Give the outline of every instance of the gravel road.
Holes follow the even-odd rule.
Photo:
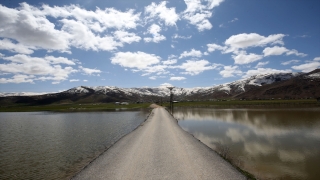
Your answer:
[[[135,180],[150,179],[194,180],[199,179],[208,179],[212,180],[219,179],[247,179],[243,175],[209,148],[188,133],[181,129],[177,122],[165,109],[160,107],[153,110],[149,117],[139,128],[122,138],[103,154],[99,157],[73,178],[74,180],[105,179],[116,180],[120,179],[124,180],[131,179]]]

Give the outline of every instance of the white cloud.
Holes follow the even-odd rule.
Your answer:
[[[86,74],[91,75],[97,73],[98,73],[98,74],[102,72],[101,70],[95,69],[85,68],[81,66],[79,66],[79,70],[80,69]]]
[[[259,62],[255,67],[255,68],[259,68],[264,66],[270,63],[268,62],[270,61],[265,61],[267,62]]]
[[[149,78],[149,79],[154,80],[158,79],[157,78],[156,76],[152,76],[150,77]]]
[[[190,50],[192,51],[187,52],[189,51],[185,51],[180,55],[179,59],[186,57],[201,57],[202,56],[202,52],[198,50],[192,49]]]
[[[162,83],[164,84],[160,84],[159,88],[173,87],[174,87],[172,84],[168,83]]]
[[[184,19],[188,20],[190,24],[195,25],[199,31],[202,31],[207,30],[212,28],[212,24],[209,22],[208,17],[209,19],[212,15],[212,14],[211,10],[215,7],[221,5],[219,4],[225,0],[204,0],[207,1],[207,4],[205,5],[202,4],[202,1],[198,0],[185,0],[186,6],[187,4],[187,9],[184,11],[182,15]]]
[[[283,65],[288,65],[293,63],[296,64],[294,63],[298,63],[301,61],[299,60],[289,60],[291,61],[287,61],[280,63]]]
[[[187,78],[183,77],[170,77],[170,80],[174,81],[178,81],[185,80]]]
[[[298,70],[304,72],[309,72],[314,70],[320,67],[320,62],[316,61],[312,61],[314,62],[310,62],[303,64],[295,66],[292,66],[292,69]]]
[[[227,48],[216,44],[207,44],[208,50],[208,52],[212,52],[216,50],[218,50],[222,51],[226,49]]]
[[[161,62],[165,65],[169,65],[177,63],[177,60],[175,59],[168,59],[170,60],[163,61]]]
[[[72,79],[68,81],[72,82],[77,82],[81,80],[78,79]]]
[[[75,62],[72,60],[70,60],[64,57],[59,57],[49,56],[45,56],[44,59],[48,61],[52,64],[64,64],[71,65],[75,65]]]
[[[63,27],[62,25],[62,30],[68,32],[70,35],[70,44],[77,48],[81,49],[99,51],[97,50],[102,50],[109,51],[117,49],[118,46],[122,46],[122,43],[116,42],[112,36],[108,36],[100,37],[100,36],[93,33],[86,25],[79,21],[64,19],[60,21],[64,23]]]
[[[286,55],[294,55],[303,57],[307,55],[303,53],[299,53],[296,49],[290,50],[284,47],[275,46],[273,47],[267,47],[263,50],[264,56],[278,55],[282,55],[282,54],[286,53]]]
[[[180,19],[178,14],[175,12],[175,8],[167,8],[166,5],[167,1],[163,1],[157,5],[156,3],[152,2],[151,5],[145,7],[145,14],[147,14],[147,19],[159,17],[160,19],[164,21],[167,26],[175,26],[177,21]]]
[[[11,40],[7,39],[3,39],[1,40],[0,38],[0,49],[5,50],[7,50],[15,53],[26,54],[32,54],[34,51],[31,49],[36,49],[34,47],[26,46],[20,43],[14,44]]]
[[[88,80],[83,80],[83,82],[88,82]]]
[[[312,60],[316,61],[320,61],[320,57],[316,57]]]
[[[71,73],[82,72],[88,75],[96,74],[97,73],[101,73],[101,71],[96,69],[92,69],[79,66],[79,69],[76,69],[72,66],[76,65],[76,60],[70,60],[64,57],[44,56],[46,57],[34,57],[23,54],[18,54],[16,55],[7,57],[3,56],[1,58],[5,60],[10,62],[5,64],[0,64],[0,72],[2,72],[13,76],[10,78],[2,78],[1,81],[3,83],[17,83],[26,82],[33,83],[36,81],[53,81],[53,84],[57,84],[62,81],[67,80]]]
[[[192,37],[192,35],[188,36],[181,36],[177,34],[175,34],[171,37],[174,39],[191,39]]]
[[[18,10],[5,7],[0,4],[0,17],[1,21],[0,28],[1,29],[0,33],[0,37],[13,39],[24,45],[29,46],[51,50],[64,51],[62,52],[68,51],[69,47],[69,41],[68,43],[69,36],[66,32],[55,29],[55,25],[49,21],[46,17],[40,14],[36,14],[37,10],[36,7],[34,11],[29,5],[25,3],[20,3],[21,6]]]
[[[220,5],[220,3],[221,3],[225,0],[204,0],[208,2],[207,7],[209,9],[211,9],[215,7]]]
[[[16,75],[15,75],[11,78],[0,78],[0,83],[4,83],[2,84],[7,83],[34,83],[33,78],[35,77],[32,75],[24,75],[18,74]]]
[[[248,54],[244,51],[239,51],[241,52],[237,52],[239,53],[235,55],[232,55],[232,57],[235,61],[235,64],[246,64],[254,62],[259,60],[263,58],[263,56],[262,55],[258,55],[253,53]]]
[[[267,45],[268,44],[279,44],[283,45],[284,44],[283,40],[282,40],[285,35],[283,34],[277,34],[269,35],[268,37],[262,36],[256,33],[252,33],[248,34],[244,33],[242,34],[232,35],[232,36],[228,38],[225,42],[225,45],[229,46],[225,53],[228,53],[233,52],[239,49],[244,49],[250,47],[258,47],[258,46],[262,47]]]
[[[117,37],[115,38],[121,41],[119,42],[131,44],[133,42],[139,42],[141,39],[142,38],[138,36],[134,33],[131,33],[121,30],[114,32],[114,36]]]
[[[228,22],[230,23],[234,23],[232,22],[238,21],[238,18],[235,18],[230,21]]]
[[[50,51],[69,52],[72,46],[81,49],[99,51],[97,50],[111,51],[123,46],[123,42],[128,43],[138,41],[139,37],[131,33],[120,33],[127,29],[135,29],[140,21],[140,13],[136,13],[131,9],[124,12],[119,11],[112,8],[107,8],[103,10],[98,8],[94,11],[88,11],[76,5],[72,5],[60,7],[58,6],[51,7],[47,5],[43,5],[39,7],[32,6],[26,3],[21,3],[19,8],[14,9],[5,7],[0,4],[0,17],[1,21],[0,28],[0,36],[6,44],[5,49],[14,52],[28,54],[32,54],[33,50],[44,49]],[[107,30],[120,30],[116,35],[121,42],[116,42],[112,36],[106,34]],[[6,38],[16,41],[16,44]],[[55,25],[53,21],[59,21]]]
[[[286,69],[288,70],[280,70],[268,68],[258,68],[256,69],[248,70],[245,74],[245,75],[241,77],[245,78],[256,75],[261,74],[277,73],[289,73],[293,71]]]
[[[286,52],[288,51],[288,49],[284,47],[275,46],[273,47],[268,47],[263,50],[264,56],[277,55],[281,55]]]
[[[217,67],[215,65],[211,65],[209,61],[205,60],[187,60],[186,62],[179,66],[176,66],[176,68],[179,68],[184,70],[186,72],[182,72],[182,74],[185,74],[196,75],[203,72],[204,71],[214,69]]]
[[[148,32],[148,33],[153,35],[153,37],[152,38],[148,37],[144,38],[144,41],[147,42],[152,42],[159,43],[161,41],[166,40],[166,37],[158,33],[161,31],[161,27],[160,26],[156,24],[153,24],[149,27]]]
[[[241,75],[242,73],[242,71],[238,69],[238,66],[224,66],[224,70],[222,70],[220,71],[220,75],[222,75],[222,77],[234,77],[236,75]]]
[[[283,38],[287,35],[281,34],[274,34],[267,36],[263,36],[256,33],[243,33],[241,34],[233,35],[229,37],[229,38],[225,40],[225,47],[217,44],[207,44],[208,52],[212,52],[218,50],[224,54],[229,53],[233,53],[232,57],[235,61],[235,64],[248,64],[260,60],[264,57],[272,55],[280,55],[284,53],[287,55],[294,55],[303,57],[307,54],[301,53],[294,49],[290,50],[284,47],[275,46],[273,47],[268,47],[263,50],[263,55],[252,53],[247,53],[246,50],[252,47],[263,47],[269,44],[273,45],[277,44],[284,45]]]
[[[117,64],[124,67],[132,68],[136,68],[139,70],[141,70],[146,69],[152,65],[157,64],[159,63],[161,58],[160,57],[153,54],[148,54],[143,52],[137,51],[139,52],[120,52],[116,53],[114,57],[111,58],[111,63],[113,64]]]

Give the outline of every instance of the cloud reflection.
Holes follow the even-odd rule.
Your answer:
[[[313,166],[317,166],[320,162],[320,154],[319,150],[320,146],[320,109],[315,110],[301,109],[268,109],[264,110],[260,109],[220,109],[198,108],[186,108],[182,109],[176,108],[174,116],[179,120],[179,125],[199,139],[210,147],[215,148],[220,145],[230,148],[231,156],[244,161],[243,168],[261,178],[276,178],[274,179],[284,178],[313,179],[317,174],[316,170],[306,167]]]

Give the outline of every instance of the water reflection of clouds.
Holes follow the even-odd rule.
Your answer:
[[[247,138],[250,132],[247,130],[240,132],[240,130],[238,129],[233,128],[229,128],[226,133],[226,136],[230,138],[232,138],[230,139],[234,142],[242,142],[240,141],[244,142],[246,138],[246,136]]]
[[[206,121],[221,121],[230,123],[235,124],[235,123],[244,125],[246,127],[250,128],[256,135],[269,137],[280,136],[296,133],[300,131],[308,131],[308,136],[312,136],[320,139],[320,135],[319,131],[320,127],[319,122],[320,122],[320,118],[313,117],[313,121],[311,123],[306,121],[296,120],[299,116],[298,117],[294,114],[290,116],[290,112],[281,112],[273,110],[269,112],[264,110],[251,110],[249,111],[245,109],[240,110],[238,109],[228,109],[224,110],[193,108],[195,109],[176,110],[174,116],[179,120]],[[278,118],[277,113],[279,116]],[[316,111],[313,112],[316,113]]]
[[[320,111],[311,111],[273,110],[269,111],[263,110],[248,110],[230,109],[226,110],[206,109],[199,109],[192,109],[176,110],[175,117],[183,120],[178,123],[183,127],[188,127],[186,130],[192,134],[210,147],[214,148],[217,143],[228,147],[238,156],[244,156],[247,162],[245,166],[250,170],[257,172],[259,177],[275,178],[286,177],[306,178],[310,170],[306,169],[306,165],[312,158],[320,156],[319,152],[320,144]],[[270,165],[272,170],[265,170],[270,168]]]

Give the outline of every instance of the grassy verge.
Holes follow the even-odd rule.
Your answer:
[[[272,107],[320,107],[320,103],[315,100],[317,99],[300,99],[298,100],[249,100],[243,101],[237,100],[215,101],[202,101],[184,102],[174,103],[174,107],[200,107],[223,108],[249,108]],[[16,104],[8,105],[0,105],[0,112],[19,112],[42,111],[59,111],[63,112],[84,111],[103,111],[119,109],[128,109],[145,108],[149,107],[150,103],[146,103],[123,105],[117,105],[113,103],[92,103],[76,104],[61,104],[39,105]],[[169,108],[169,103],[163,103],[162,105]]]
[[[34,106],[22,104],[17,104],[9,106],[1,106],[0,108],[0,112],[21,112],[42,111],[53,111],[64,112],[91,111],[104,111],[120,109],[130,109],[145,108],[149,107],[150,103],[133,104],[125,105],[117,105],[113,103],[92,103],[88,104],[55,104]]]
[[[244,101],[238,100],[214,101],[202,101],[186,102],[182,102],[174,103],[174,107],[204,107],[223,108],[244,108],[248,107],[252,108],[267,107],[282,107],[280,106],[289,107],[320,107],[320,103],[315,99],[300,99],[296,100],[242,100]],[[169,104],[165,104],[165,106],[169,106]]]

